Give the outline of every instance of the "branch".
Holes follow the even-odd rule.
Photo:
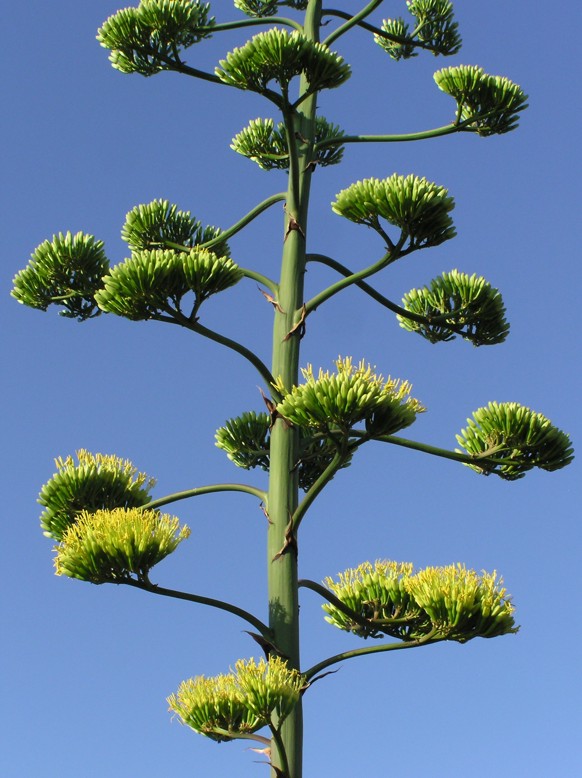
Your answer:
[[[455,122],[433,129],[414,133],[400,134],[376,135],[365,135],[343,136],[336,138],[328,138],[317,143],[315,147],[315,151],[332,146],[338,146],[347,143],[362,143],[403,142],[422,140],[439,137],[463,131],[466,126],[472,124],[478,119],[486,118],[494,111],[484,114],[476,114],[463,121],[456,120]]]
[[[499,453],[503,448],[492,449],[484,454],[479,456],[470,455],[444,449],[415,441],[410,440],[391,435],[375,436],[371,439],[368,433],[360,430],[351,429],[349,435],[389,443],[423,452],[439,457],[448,459],[470,465],[481,465],[486,469],[488,466],[507,465],[507,460],[495,458],[489,455]],[[511,460],[515,463],[519,460]],[[493,469],[491,473],[496,473]]]
[[[299,161],[295,123],[294,119],[296,106],[286,107],[283,111],[283,116],[285,131],[289,162],[289,177],[292,184],[291,191],[300,192]]]
[[[456,331],[450,321],[454,315],[461,315],[465,312],[463,310],[453,313],[442,314],[434,317],[425,317],[419,314],[416,314],[392,302],[381,294],[375,289],[363,281],[356,281],[355,285],[383,306],[395,313],[416,322],[427,325],[436,324],[443,322],[447,322],[452,330]],[[337,261],[327,256],[319,254],[308,254],[307,261],[317,262],[332,268],[346,277],[354,276],[354,272]]]
[[[257,488],[243,484],[238,484],[226,483],[224,484],[216,484],[199,487],[171,494],[152,501],[143,506],[144,509],[151,510],[182,500],[201,495],[219,492],[228,492],[233,491],[247,493],[253,495],[266,504],[267,498],[267,493]]]
[[[176,309],[172,314],[174,318],[163,318],[163,320],[182,326],[230,349],[241,355],[256,368],[271,393],[275,391],[273,388],[275,380],[266,366],[255,353],[241,344],[202,325],[197,320],[193,320],[187,317]],[[156,318],[162,320],[161,316]]]
[[[190,67],[180,60],[178,55],[175,60],[160,52],[156,52],[156,56],[157,60],[167,66],[163,69],[176,72],[223,86],[228,86],[214,74],[194,68]],[[152,52],[142,50],[142,53],[148,54]]]
[[[363,10],[351,17],[346,13],[329,10],[323,12],[323,15],[336,15],[348,20],[327,37],[323,43],[329,47],[338,38],[356,25],[365,26],[360,22],[382,4],[383,0],[372,0]]]
[[[280,726],[279,728],[271,724],[269,728],[271,732],[278,751],[282,768],[282,772],[277,773],[285,778],[290,778],[291,776],[287,754],[283,738],[281,734]]]
[[[330,591],[322,585],[308,579],[301,579],[297,582],[299,587],[309,589],[317,593],[335,607],[346,615],[353,621],[368,630],[374,622],[370,621],[351,609],[346,605]]]
[[[221,23],[202,29],[210,33],[247,27],[249,26],[268,25],[280,24],[291,27],[301,33],[303,32],[303,26],[294,20],[286,17],[268,16],[266,17],[239,20]]]
[[[190,601],[199,604],[205,605],[228,612],[235,615],[244,620],[258,630],[263,637],[270,641],[274,638],[272,632],[264,623],[248,612],[230,603],[215,599],[201,596],[161,587],[148,581],[143,581],[132,579],[125,579],[123,583],[145,591],[167,597]]]
[[[403,37],[391,34],[380,28],[364,21],[358,20],[355,25],[395,43],[404,44],[412,44],[415,48],[419,48],[433,52],[435,48],[431,43],[418,40],[414,41],[409,39],[422,28],[422,25],[418,26],[409,37]],[[352,19],[351,15],[347,12],[335,9],[325,9],[322,16],[332,16],[348,20]]]
[[[310,314],[320,305],[342,290],[353,284],[358,284],[361,280],[374,274],[382,270],[393,262],[409,253],[410,249],[404,252],[401,251],[402,245],[406,238],[404,235],[395,247],[384,254],[382,258],[372,265],[358,272],[349,274],[343,279],[333,284],[318,294],[305,304],[305,310],[306,315]],[[308,255],[311,257],[320,257],[323,255]]]
[[[315,665],[304,673],[308,681],[318,674],[324,669],[337,663],[360,656],[375,653],[419,647],[435,643],[445,639],[441,637],[435,637],[437,630],[434,630],[425,637],[421,639],[412,641],[403,641],[398,643],[394,643],[368,646],[364,648],[343,652],[333,656]]]
[[[298,506],[292,516],[292,525],[295,533],[298,529],[301,521],[316,498],[332,479],[337,471],[341,468],[346,458],[346,454],[338,449],[331,462],[312,485],[309,489],[304,498]]]
[[[279,288],[277,283],[271,279],[256,271],[245,268],[239,267],[244,277],[252,279],[266,287],[277,297]]]
[[[199,245],[203,248],[210,249],[214,246],[227,240],[241,230],[258,216],[272,205],[278,202],[285,201],[287,196],[287,192],[281,192],[267,198],[256,206],[231,227],[226,230],[222,231],[215,238]]]

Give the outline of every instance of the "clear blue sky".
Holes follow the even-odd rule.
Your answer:
[[[274,115],[258,97],[165,73],[149,79],[114,72],[94,37],[99,25],[120,7],[114,0],[34,2],[22,0],[4,9],[1,327],[3,412],[2,669],[3,743],[0,772],[8,778],[159,778],[170,775],[244,778],[268,773],[242,743],[215,745],[171,720],[165,699],[185,677],[226,672],[238,657],[258,656],[244,623],[219,612],[114,586],[95,586],[53,576],[51,544],[38,529],[37,490],[54,472],[53,458],[82,448],[126,457],[159,480],[156,495],[230,479],[264,485],[263,474],[236,470],[212,442],[216,427],[245,410],[262,410],[257,377],[242,359],[177,328],[104,316],[83,324],[24,308],[8,297],[12,279],[38,244],[58,231],[86,231],[104,240],[112,263],[128,255],[119,234],[127,210],[156,197],[168,198],[207,223],[227,227],[264,198],[286,187],[285,173],[266,173],[229,149],[230,140],[251,118]],[[451,64],[476,64],[520,83],[531,99],[518,131],[489,139],[460,135],[417,143],[347,148],[344,164],[315,173],[309,250],[328,254],[356,269],[382,249],[369,232],[332,214],[329,204],[339,190],[362,177],[415,173],[447,187],[456,200],[457,239],[403,261],[377,280],[379,288],[393,300],[452,267],[485,275],[503,293],[513,330],[505,345],[476,349],[462,341],[434,346],[400,329],[392,316],[355,289],[333,299],[310,318],[301,361],[329,367],[338,354],[364,357],[385,373],[408,379],[427,408],[408,436],[451,449],[469,414],[491,400],[520,402],[546,414],[580,445],[579,94],[579,5],[571,0],[456,3],[465,47],[456,57],[394,63],[361,31],[334,46],[354,67],[347,86],[322,97],[321,112],[350,133],[411,132],[449,123],[455,104],[432,83],[433,71]],[[501,573],[518,609],[519,635],[364,658],[316,684],[306,697],[306,776],[398,775],[404,778],[523,778],[577,775],[581,755],[579,653],[580,461],[554,474],[535,472],[515,484],[481,477],[458,464],[372,443],[317,501],[301,530],[300,575],[317,581],[368,559],[389,558],[423,565],[457,563]],[[192,529],[191,539],[151,574],[158,584],[230,600],[265,618],[265,519],[250,497],[215,494],[177,505],[175,511]],[[271,310],[248,280],[208,305],[208,323],[270,357]],[[277,206],[230,243],[239,264],[276,275],[282,238],[282,213]],[[359,643],[325,623],[316,594],[302,593],[305,665]],[[246,38],[238,31],[193,48],[186,59],[208,69]],[[332,279],[321,270],[307,277],[312,294]],[[389,0],[376,17],[403,14],[404,1]],[[219,20],[235,17],[231,2],[212,3]],[[340,0],[336,7],[358,8],[362,3]]]

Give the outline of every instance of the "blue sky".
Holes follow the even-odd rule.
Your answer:
[[[94,37],[99,25],[120,7],[113,1],[35,3],[23,0],[5,10],[3,147],[2,320],[4,494],[2,694],[5,739],[0,771],[11,778],[155,778],[175,774],[242,777],[268,774],[241,742],[217,746],[171,720],[165,700],[185,677],[226,672],[237,658],[258,655],[241,622],[220,612],[112,586],[95,586],[53,576],[51,544],[38,529],[38,489],[54,472],[53,459],[81,448],[127,457],[158,480],[155,496],[214,482],[240,481],[264,486],[262,473],[238,471],[213,444],[214,432],[227,418],[261,407],[257,376],[241,358],[195,336],[158,323],[134,323],[106,315],[82,324],[20,306],[8,296],[12,278],[38,244],[58,231],[86,231],[103,240],[112,264],[128,255],[119,234],[128,209],[157,197],[167,198],[207,223],[227,228],[262,199],[286,188],[285,173],[266,173],[228,148],[231,138],[252,118],[274,116],[259,97],[165,73],[149,79],[114,72]],[[423,57],[395,64],[361,31],[333,46],[352,64],[353,76],[344,88],[322,96],[321,111],[349,133],[413,132],[449,123],[454,103],[434,86],[432,73],[449,64],[476,64],[518,82],[531,97],[517,132],[488,139],[460,135],[410,144],[350,146],[341,166],[315,171],[309,248],[357,268],[382,250],[373,235],[333,214],[329,205],[339,190],[364,177],[414,173],[445,186],[456,199],[457,239],[402,261],[378,278],[378,289],[396,301],[407,291],[452,268],[482,274],[503,293],[513,330],[506,344],[476,349],[463,341],[433,346],[399,328],[393,316],[354,289],[336,297],[310,317],[301,360],[328,368],[339,354],[365,358],[386,374],[410,380],[428,410],[407,433],[412,438],[450,448],[471,412],[491,400],[520,402],[546,415],[580,442],[579,291],[579,111],[572,85],[579,70],[575,2],[544,4],[494,2],[456,5],[465,47],[454,58]],[[405,778],[521,777],[576,774],[580,762],[579,653],[580,478],[578,461],[558,473],[534,472],[514,484],[479,476],[462,465],[379,444],[369,444],[316,502],[301,529],[300,575],[317,581],[368,559],[391,558],[422,566],[463,561],[471,568],[500,571],[515,601],[520,634],[354,660],[314,686],[305,699],[305,776],[401,775]],[[162,585],[232,601],[265,619],[265,519],[247,495],[213,495],[176,505],[175,513],[193,529],[191,539],[152,572],[152,580]],[[207,304],[208,323],[270,358],[271,310],[249,280]],[[233,259],[276,277],[282,238],[282,211],[276,206],[231,241]],[[304,665],[360,643],[326,624],[316,594],[302,593]],[[247,38],[233,31],[190,50],[187,60],[210,70],[224,54]],[[312,270],[306,284],[312,294],[333,280],[328,271]],[[402,14],[404,2],[387,1],[376,18]],[[219,20],[235,17],[231,2],[212,4]]]

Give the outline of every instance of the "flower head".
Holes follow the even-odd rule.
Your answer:
[[[168,698],[170,709],[178,715],[182,722],[197,732],[217,741],[227,741],[256,731],[269,723],[274,712],[280,721],[289,714],[297,702],[306,681],[297,670],[289,669],[284,660],[278,657],[270,657],[268,661],[261,659],[258,663],[253,659],[236,661],[234,672],[209,678],[200,676],[183,681],[177,691]]]
[[[99,510],[92,513],[83,510],[74,524],[67,529],[56,548],[55,565],[57,575],[64,575],[98,584],[109,582],[118,583],[126,581],[135,575],[140,580],[146,580],[149,570],[156,564],[176,549],[180,542],[189,536],[191,530],[185,525],[181,527],[177,518],[157,511],[134,508],[116,508],[112,510]]]

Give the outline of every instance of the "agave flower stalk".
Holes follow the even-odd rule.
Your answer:
[[[234,0],[234,8],[247,18],[216,21],[202,0],[136,0],[138,7],[122,9],[104,22],[97,36],[117,71],[149,77],[168,70],[221,86],[254,92],[276,110],[278,118],[255,118],[233,138],[231,148],[268,171],[285,171],[288,187],[269,196],[226,229],[205,225],[163,198],[136,206],[128,213],[121,233],[132,256],[111,267],[102,242],[84,233],[63,232],[36,248],[27,267],[14,277],[14,298],[41,311],[56,303],[64,316],[84,321],[102,313],[172,324],[207,338],[246,359],[261,378],[266,408],[228,420],[216,433],[216,443],[237,467],[269,472],[267,488],[230,482],[193,487],[151,500],[154,481],[119,457],[84,452],[57,462],[58,471],[40,492],[42,530],[56,541],[56,573],[91,582],[125,584],[150,593],[220,609],[246,621],[267,656],[258,662],[239,660],[230,674],[186,680],[167,701],[184,724],[216,741],[256,739],[270,755],[271,778],[302,778],[302,695],[322,671],[348,659],[453,640],[457,642],[514,633],[513,607],[496,573],[480,575],[460,564],[414,572],[410,563],[368,562],[320,584],[298,577],[299,528],[317,497],[368,441],[380,441],[461,463],[480,473],[515,481],[535,467],[552,472],[567,465],[574,456],[568,436],[542,415],[516,403],[493,403],[477,410],[457,438],[457,451],[395,436],[425,410],[405,380],[385,378],[363,359],[338,358],[335,372],[300,368],[300,348],[309,315],[353,285],[396,316],[400,327],[438,344],[460,336],[477,346],[501,343],[510,331],[500,293],[483,278],[453,270],[406,294],[400,306],[379,293],[370,282],[412,253],[454,238],[453,199],[445,188],[418,176],[397,174],[357,181],[338,193],[331,209],[340,217],[372,229],[383,243],[375,259],[356,272],[326,254],[307,254],[309,201],[313,170],[341,163],[347,144],[409,142],[464,132],[481,137],[513,131],[528,99],[519,85],[474,66],[445,67],[434,75],[437,87],[456,102],[451,121],[442,127],[405,134],[350,135],[316,112],[319,92],[344,85],[351,67],[329,46],[359,26],[394,60],[406,60],[423,50],[444,56],[458,52],[461,40],[450,0],[407,0],[410,19],[371,20],[383,0],[363,0],[353,12],[322,8],[322,0]],[[190,531],[158,508],[184,499],[230,491],[254,496],[267,517],[268,624],[234,604],[152,584],[149,569],[174,551]],[[247,345],[207,327],[204,321],[206,300],[251,279],[273,306],[273,341],[270,367]],[[362,639],[389,637],[397,640],[334,654],[303,671],[300,657],[299,588],[319,594],[329,623]],[[227,242],[273,205],[284,202],[282,254],[278,278],[235,264]],[[186,64],[184,51],[224,31],[258,27],[249,42],[229,52],[211,72]],[[322,263],[342,276],[306,300],[303,281],[308,261]],[[289,7],[296,18],[278,16],[280,6]]]
[[[286,203],[286,226],[279,284],[278,307],[274,312],[273,347],[271,372],[289,389],[298,383],[302,308],[304,303],[304,275],[306,263],[306,239],[308,231],[308,209],[312,169],[310,165],[315,135],[316,95],[311,93],[294,111],[284,116],[290,159],[290,171]],[[290,521],[298,506],[298,481],[295,465],[298,456],[299,432],[279,417],[275,422],[271,434],[268,510],[269,518],[267,561],[270,621],[275,643],[288,659],[291,668],[300,669],[299,614],[297,564],[297,539],[290,528]],[[302,778],[303,725],[300,699],[280,729],[287,757],[290,777]],[[309,40],[318,42],[321,17],[321,0],[310,1],[305,17],[304,33]],[[300,82],[299,95],[305,94],[310,87],[304,75]]]

